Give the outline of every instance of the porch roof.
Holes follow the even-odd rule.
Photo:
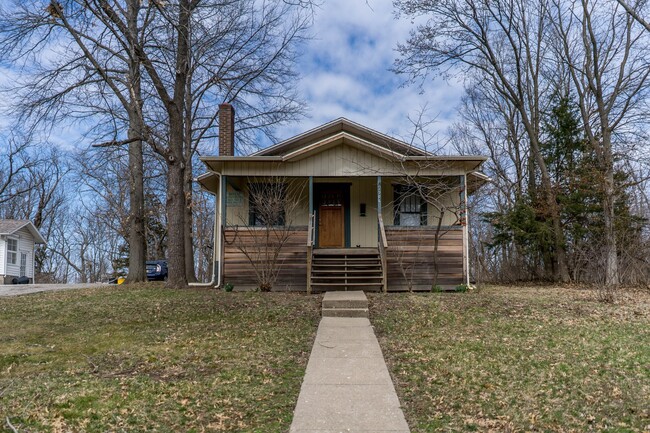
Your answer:
[[[468,172],[467,174],[468,193],[472,193],[479,189],[483,185],[491,180],[487,175],[477,171]],[[212,192],[217,192],[219,185],[218,174],[214,172],[208,172],[198,176],[195,180],[206,190]]]

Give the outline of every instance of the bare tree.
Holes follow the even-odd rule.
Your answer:
[[[625,1],[623,0],[617,0],[618,2],[626,11],[631,16],[649,32],[650,32],[650,23],[648,22],[640,15],[639,10],[644,7],[648,3],[644,0],[636,2],[636,6],[634,7]]]
[[[546,211],[552,223],[556,266],[554,268],[556,280],[566,281],[570,279],[568,271],[559,209],[546,165],[540,149],[540,125],[548,84],[543,78],[546,55],[549,49],[546,42],[547,14],[545,2],[528,1],[495,2],[480,0],[465,0],[460,2],[449,0],[434,2],[423,0],[397,0],[395,4],[399,12],[408,16],[423,16],[427,21],[415,29],[407,42],[397,47],[401,56],[395,65],[395,72],[409,74],[412,80],[424,80],[434,71],[449,73],[472,72],[517,111],[518,119],[524,128],[532,157],[540,173]]]
[[[14,201],[19,197],[28,193],[33,186],[33,182],[29,175],[29,170],[35,166],[37,160],[30,154],[31,140],[12,134],[8,136],[1,136],[0,139],[3,142],[0,153],[0,204],[4,204],[10,201]],[[5,204],[0,210],[0,217],[9,218],[3,209],[7,209]]]
[[[18,89],[17,107],[20,120],[32,120],[37,126],[65,122],[66,116],[85,119],[91,118],[96,123],[100,116],[106,117],[92,133],[97,138],[105,131],[114,138],[98,146],[119,146],[128,145],[129,153],[130,204],[129,208],[130,224],[129,244],[130,248],[129,281],[145,281],[144,212],[142,142],[144,125],[142,111],[141,81],[139,60],[133,49],[141,36],[138,32],[140,1],[128,0],[118,11],[124,25],[124,32],[118,32],[101,12],[107,2],[81,2],[72,0],[64,2],[52,1],[44,9],[41,4],[18,2],[8,11],[3,10],[0,25],[0,42],[4,58],[16,64],[21,64],[36,72],[28,77]],[[116,138],[126,128],[126,139]],[[56,50],[57,56],[42,56]]]
[[[301,109],[292,90],[295,47],[309,23],[309,14],[305,14],[305,5],[279,1],[259,3],[252,0],[235,2],[177,0],[173,2],[108,1],[90,2],[71,0],[61,3],[52,1],[45,11],[38,10],[38,6],[15,5],[19,13],[7,14],[4,23],[5,45],[16,45],[14,52],[27,57],[34,51],[33,41],[44,42],[41,47],[51,47],[58,41],[75,48],[50,77],[63,77],[68,70],[89,71],[74,82],[72,88],[78,88],[81,83],[102,101],[107,101],[107,110],[130,128],[126,140],[113,140],[105,145],[120,145],[146,141],[165,162],[167,179],[166,210],[167,216],[170,277],[168,283],[173,286],[184,286],[193,273],[192,256],[190,249],[191,223],[184,222],[191,217],[191,190],[188,186],[191,178],[192,154],[203,139],[207,139],[215,128],[216,104],[225,101],[234,101],[250,110],[237,110],[248,117],[239,118],[243,132],[247,126],[269,131],[274,121],[291,119]],[[63,40],[51,39],[52,30],[63,29],[66,35]],[[52,113],[56,103],[44,109],[47,114]],[[119,110],[129,115],[119,117]]]
[[[650,62],[648,58],[649,36],[616,2],[604,0],[600,1],[583,0],[570,2],[554,2],[553,15],[554,26],[560,42],[559,56],[570,77],[577,96],[585,134],[596,158],[596,181],[603,194],[605,286],[616,287],[619,283],[618,250],[616,228],[616,203],[620,193],[615,184],[616,160],[634,153],[634,149],[625,145],[631,142],[626,139],[637,134],[645,125],[648,120],[648,98],[650,91]]]
[[[293,219],[301,203],[305,186],[304,182],[290,180],[285,178],[274,177],[261,179],[253,178],[248,178],[247,183],[249,198],[249,215],[239,217],[241,225],[235,226],[235,238],[227,241],[234,244],[239,251],[243,253],[253,270],[258,287],[262,291],[267,292],[272,290],[283,266],[283,257],[284,247],[291,238],[294,232]]]

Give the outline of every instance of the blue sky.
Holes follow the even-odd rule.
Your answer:
[[[282,140],[337,118],[344,117],[384,133],[407,140],[412,129],[407,116],[414,116],[426,106],[428,117],[436,117],[437,121],[431,127],[440,133],[440,140],[444,140],[445,133],[456,118],[457,107],[463,92],[462,84],[457,81],[431,80],[421,88],[417,86],[404,86],[405,77],[398,76],[389,70],[397,54],[395,50],[398,43],[406,40],[413,25],[409,19],[395,19],[392,0],[322,0],[322,4],[318,7],[311,32],[313,39],[308,42],[300,59],[299,69],[303,77],[297,84],[300,93],[308,105],[308,117],[299,122],[283,126],[276,131],[276,138]],[[52,130],[48,137],[49,141],[67,150],[83,148],[88,144],[84,138],[75,133],[75,125]],[[13,81],[17,72],[6,67],[0,69],[0,82]],[[5,130],[10,126],[7,118],[0,118],[0,127]]]
[[[397,54],[395,50],[398,42],[404,42],[413,26],[409,19],[395,19],[391,0],[323,0],[323,4],[317,9],[312,33],[315,37],[308,44],[300,65],[303,77],[298,86],[309,107],[309,117],[301,122],[284,127],[276,134],[281,140],[336,118],[344,117],[390,135],[406,138],[411,130],[407,116],[414,116],[426,105],[429,117],[437,116],[437,121],[432,127],[441,132],[441,138],[456,117],[456,110],[463,92],[462,84],[456,81],[448,82],[440,79],[426,83],[423,89],[413,86],[402,86],[405,79],[389,71]]]

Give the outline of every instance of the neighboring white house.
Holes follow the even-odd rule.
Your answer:
[[[28,277],[30,283],[34,283],[34,256],[35,244],[45,244],[45,241],[32,222],[25,220],[20,220],[0,219],[0,284],[12,284],[16,278],[23,276]]]

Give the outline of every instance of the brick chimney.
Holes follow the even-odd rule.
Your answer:
[[[219,156],[234,156],[234,123],[235,111],[231,104],[225,103],[219,105]]]

